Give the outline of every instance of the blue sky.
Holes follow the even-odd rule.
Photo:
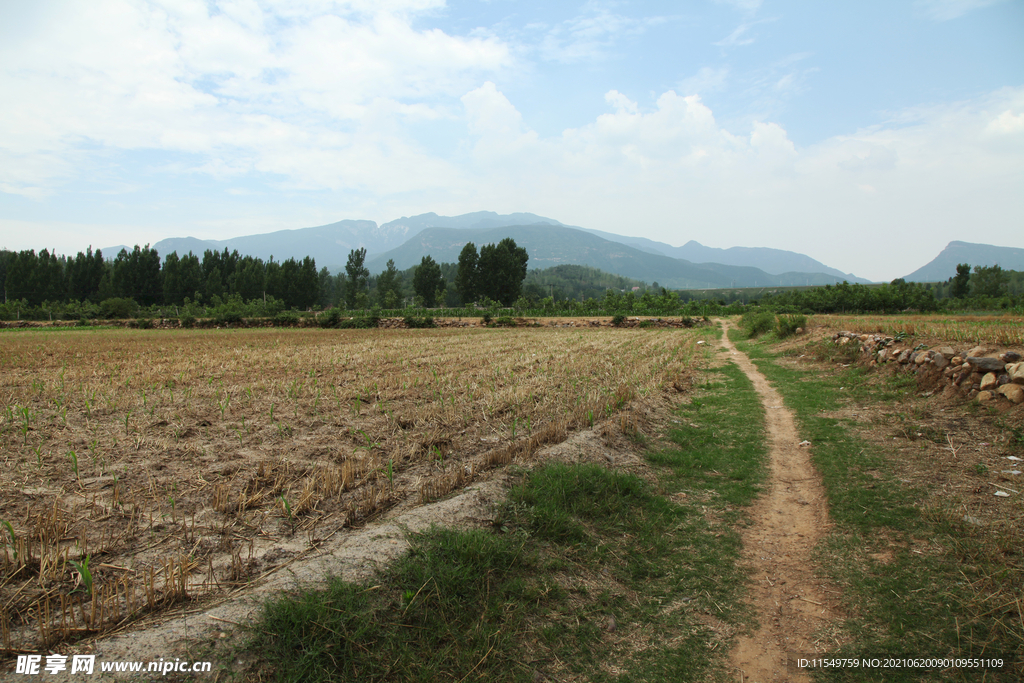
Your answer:
[[[552,2],[509,0],[235,0],[102,0],[31,3],[0,1],[0,247],[75,252],[90,245],[143,244],[171,236],[217,238],[324,224],[347,218],[384,221],[430,211],[450,215],[480,210],[533,212],[577,225],[680,244],[692,239],[713,247],[764,246],[798,251],[861,277],[884,281],[907,274],[932,258],[952,239],[1024,248],[1024,3],[1017,0],[917,0],[851,3],[759,0]]]

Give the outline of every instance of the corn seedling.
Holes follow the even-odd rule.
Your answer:
[[[6,529],[10,539],[9,546],[13,549],[14,560],[16,561],[18,557],[17,544],[17,539],[12,524],[7,520],[0,520],[0,524]]]
[[[69,560],[69,562],[77,572],[79,576],[79,580],[87,595],[92,596],[93,592],[93,578],[89,566],[90,556],[86,555],[81,561]]]
[[[80,476],[79,469],[78,460],[77,456],[74,451],[68,451],[67,456],[71,461],[72,465],[75,475],[76,480],[80,480]]]

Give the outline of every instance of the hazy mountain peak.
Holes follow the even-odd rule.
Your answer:
[[[944,281],[956,275],[956,265],[966,263],[972,266],[990,266],[999,265],[1005,270],[1024,270],[1024,249],[958,241],[951,241],[933,260],[903,278],[909,282],[933,282]]]

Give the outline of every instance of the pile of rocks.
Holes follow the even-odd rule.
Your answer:
[[[858,343],[863,354],[870,357],[870,365],[889,364],[917,374],[921,384],[934,383],[944,385],[943,392],[946,396],[962,395],[981,403],[1004,399],[1014,404],[1024,404],[1024,364],[1020,353],[978,346],[962,352],[947,345],[929,349],[920,347],[908,348],[898,338],[843,331],[832,336],[834,344]]]

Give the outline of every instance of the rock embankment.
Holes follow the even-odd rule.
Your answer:
[[[926,348],[922,345],[910,348],[897,338],[878,335],[841,331],[832,336],[833,342],[840,345],[858,344],[862,354],[869,357],[870,365],[894,365],[903,371],[918,374],[919,384],[941,386],[945,396],[963,395],[980,403],[1005,400],[1018,405],[1024,403],[1024,363],[1019,352],[979,345],[963,351],[949,346]]]

